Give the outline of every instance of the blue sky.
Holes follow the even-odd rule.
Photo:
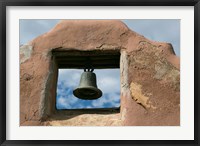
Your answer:
[[[119,107],[120,105],[120,73],[119,69],[102,69],[94,70],[95,73],[97,78],[97,84],[98,88],[102,90],[103,94],[102,97],[96,100],[82,100],[75,97],[74,97],[73,93],[72,93],[74,89],[78,87],[81,75],[82,71],[84,70],[72,69],[59,69],[59,73],[57,89],[57,104],[56,104],[58,109],[64,109],[89,108],[100,108]]]
[[[81,100],[73,96],[72,91],[78,86],[82,70],[63,69],[59,69],[59,73],[57,91],[57,108],[60,109],[88,108],[97,108],[120,107],[120,73],[119,69],[115,69],[95,70],[97,78],[97,83],[98,87],[103,91],[103,96],[96,100],[91,101]],[[180,20],[174,19],[175,20],[169,19],[133,19],[129,20],[122,20],[129,28],[151,40],[163,42],[168,42],[172,44],[174,49],[177,56],[180,56]],[[43,33],[47,32],[55,26],[60,20],[56,20],[40,19],[41,20],[33,19],[25,19],[20,21],[20,45],[25,44]]]

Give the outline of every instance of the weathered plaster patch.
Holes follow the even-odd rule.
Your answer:
[[[122,91],[128,89],[128,62],[127,55],[125,51],[121,51],[120,62],[120,67],[121,81],[121,89]]]
[[[142,105],[143,107],[147,109],[148,108],[156,109],[156,107],[152,105],[153,104],[149,101],[149,97],[145,96],[142,92],[142,86],[136,83],[134,83],[132,82],[130,86],[130,89],[132,97],[137,103]]]
[[[152,44],[152,43],[145,41],[140,41],[138,46],[137,47],[138,49],[136,50],[144,50],[145,48],[145,51],[150,53],[153,52],[154,52],[157,57],[162,51],[162,49],[161,49],[157,46]]]
[[[163,77],[164,79],[164,81],[169,82],[172,86],[174,89],[174,90],[179,91],[180,91],[180,71],[175,69],[170,69],[172,70],[169,70],[167,74]]]
[[[166,79],[170,79],[172,82],[176,83],[180,76],[180,71],[173,69],[171,69],[167,75],[165,77]]]
[[[155,68],[155,73],[154,78],[157,79],[162,79],[163,76],[169,71],[170,67],[170,66],[164,63],[165,62],[158,61],[156,63],[155,61],[155,66],[154,70]]]
[[[39,109],[39,115],[41,120],[45,120],[51,113],[54,109],[53,97],[54,99],[56,95],[53,95],[51,91],[51,89],[56,90],[57,82],[57,78],[55,82],[54,80],[54,76],[57,76],[58,70],[57,64],[55,62],[55,58],[50,58],[53,60],[49,60],[50,66],[50,68],[45,79],[44,80],[43,86],[41,94]]]
[[[33,50],[33,46],[29,45],[24,45],[20,46],[20,64],[24,62],[28,59],[29,59],[31,55]]]
[[[125,108],[124,108],[121,115],[121,119],[123,122],[126,118],[127,109]]]
[[[132,66],[136,69],[145,69],[152,73],[154,79],[160,80],[163,83],[170,83],[170,84],[177,92],[180,88],[180,71],[177,69],[164,58],[162,54],[163,53],[163,49],[162,49],[158,46],[157,46],[145,41],[141,41],[137,47],[138,47],[138,50],[135,55],[134,53],[131,57],[130,64],[131,62],[130,66]]]
[[[165,61],[161,62],[162,61],[156,61],[154,67],[155,75],[154,73],[154,78],[160,80],[161,80],[167,83],[170,83],[174,89],[179,90],[180,90],[180,71],[175,68]]]
[[[102,50],[119,50],[120,47],[116,45],[108,44],[101,44],[100,46],[96,47],[97,49]]]

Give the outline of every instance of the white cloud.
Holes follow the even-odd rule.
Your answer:
[[[69,69],[59,69],[58,84],[61,82],[65,83],[64,84],[63,87],[64,85],[63,89],[65,87],[69,87],[74,88],[78,86],[79,85],[80,77],[82,72],[81,70]]]
[[[74,105],[78,100],[78,99],[71,96],[61,96],[57,98],[57,106],[60,107],[68,109],[73,107],[73,103]]]
[[[109,93],[118,92],[120,91],[120,83],[119,79],[120,80],[119,78],[107,77],[101,77],[103,78],[99,78],[98,81],[98,85],[101,90],[105,93]]]
[[[103,92],[105,94],[111,93],[120,92],[120,70],[118,69],[106,69],[104,70],[97,70],[95,71],[97,78],[97,82],[98,88],[100,88]]]
[[[119,104],[120,95],[115,93],[110,93],[112,94],[105,95],[105,96],[100,98],[97,100],[92,101],[93,108],[94,107],[103,107],[104,105],[110,103],[108,104],[112,107],[119,107],[120,103]]]

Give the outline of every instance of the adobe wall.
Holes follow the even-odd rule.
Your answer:
[[[99,125],[103,126],[114,125],[124,126],[167,125],[180,125],[180,59],[175,54],[171,44],[151,41],[137,33],[130,30],[125,24],[120,21],[112,20],[64,20],[59,23],[50,31],[36,38],[27,44],[20,47],[20,125],[86,125],[89,123],[94,123],[91,125]],[[62,113],[56,111],[54,106],[56,93],[56,88],[58,69],[57,65],[51,53],[53,50],[66,51],[70,51],[74,50],[81,51],[86,51],[99,50],[104,51],[108,50],[113,51],[119,51],[121,54],[120,58],[121,90],[121,106],[120,113],[94,114],[81,114],[68,118]]]

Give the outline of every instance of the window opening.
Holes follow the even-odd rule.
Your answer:
[[[119,108],[120,106],[120,72],[119,68],[115,69],[111,68],[113,69],[94,69],[94,73],[96,74],[97,80],[97,87],[102,90],[103,96],[95,100],[83,100],[78,98],[73,95],[73,91],[79,84],[81,75],[83,71],[83,69],[59,69],[58,79],[57,86],[56,105],[56,109],[58,110],[69,109],[94,109],[103,108],[101,109],[108,108]]]

